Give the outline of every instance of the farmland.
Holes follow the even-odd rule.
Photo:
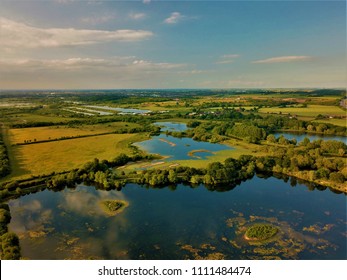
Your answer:
[[[42,143],[27,145],[13,146],[10,151],[10,156],[13,166],[12,165],[13,172],[11,178],[16,179],[28,177],[32,175],[49,174],[52,172],[60,172],[81,167],[87,162],[96,158],[110,160],[122,153],[132,153],[128,144],[145,138],[144,136],[133,134],[111,134],[109,135],[95,136],[84,138],[73,139],[62,141]]]
[[[27,128],[9,129],[9,135],[11,143],[16,144],[28,142],[33,142],[75,137],[100,134],[111,133],[119,129],[126,128],[131,128],[140,127],[139,125],[131,123],[121,122],[117,122],[113,123],[109,123],[106,125],[88,125],[71,127],[69,126],[59,126],[39,127]]]
[[[343,109],[337,106],[314,105],[313,105],[309,105],[306,107],[287,107],[283,108],[279,107],[265,108],[261,108],[260,111],[261,113],[274,114],[287,114],[296,115],[302,117],[309,117],[314,118],[318,116],[319,115],[338,116],[345,117],[346,113]]]
[[[227,205],[221,221],[222,229],[217,232],[227,232],[226,226],[234,219],[241,227],[234,234],[239,235],[229,241],[238,248],[246,242],[253,246],[277,242],[281,251],[286,252],[289,245],[283,240],[293,240],[288,222],[280,223],[284,216],[279,214],[280,220],[272,216],[278,214],[264,202],[267,198],[282,192],[275,200],[280,203],[270,207],[293,207],[288,195],[299,192],[312,201],[311,193],[301,186],[305,185],[311,190],[329,190],[342,195],[347,193],[346,143],[340,141],[346,136],[346,111],[342,105],[344,95],[311,96],[307,93],[270,92],[265,94],[220,92],[198,95],[194,92],[175,93],[169,98],[165,90],[160,97],[143,94],[138,97],[106,93],[94,95],[90,93],[49,97],[44,93],[31,99],[29,93],[24,104],[15,99],[19,106],[11,107],[8,100],[0,108],[1,138],[0,144],[1,160],[0,197],[3,202],[20,200],[25,196],[35,203],[49,203],[49,213],[57,213],[58,221],[53,221],[49,227],[34,227],[17,235],[22,244],[40,237],[44,245],[49,238],[51,230],[65,241],[53,246],[67,252],[66,256],[71,257],[71,251],[64,244],[77,244],[80,237],[75,237],[75,223],[66,222],[66,218],[76,214],[76,221],[81,221],[81,214],[90,215],[97,220],[84,222],[77,235],[89,239],[97,228],[104,235],[110,217],[122,222],[124,213],[140,223],[149,218],[140,216],[148,210],[150,215],[169,215],[164,220],[172,219],[171,214],[184,210],[182,217],[186,217],[187,211],[194,213],[201,207],[203,213],[214,211]],[[237,213],[230,209],[249,201],[250,196],[254,196],[254,203],[262,203],[259,208],[265,217],[256,215]],[[181,244],[179,252],[186,249],[198,258],[192,245]],[[60,231],[59,224],[70,225],[71,229]],[[178,193],[161,191],[165,186],[173,190],[179,189]],[[213,252],[207,258],[221,258],[221,254]],[[14,210],[12,215],[25,214],[32,212]],[[49,200],[35,199],[36,195],[44,194]],[[216,239],[226,243],[228,239],[223,234]],[[337,203],[326,203],[324,210],[333,207]],[[313,199],[313,204],[321,206],[322,201]],[[177,199],[182,200],[184,207],[177,206]],[[200,199],[206,196],[201,206],[196,206]],[[206,251],[206,240],[199,248]],[[31,253],[24,245],[24,256]],[[228,219],[228,215],[236,213],[237,217]],[[19,259],[20,253],[8,257]],[[318,224],[307,228],[320,229]],[[239,185],[238,192],[229,193]],[[106,221],[104,225],[96,225],[101,220]],[[334,227],[322,226],[323,231]],[[126,235],[131,236],[134,226]],[[226,244],[218,244],[219,248],[224,248]],[[76,206],[79,211],[69,211]],[[157,193],[151,193],[151,188],[156,189]],[[292,187],[300,186],[292,193]],[[71,258],[83,258],[73,254]],[[43,218],[44,211],[37,215]],[[116,250],[116,259],[121,254]],[[44,251],[33,248],[33,252]],[[305,211],[312,211],[311,205]],[[183,225],[184,232],[188,225]],[[274,203],[270,198],[268,204]]]
[[[12,174],[3,181],[56,172],[68,171],[82,166],[95,158],[102,160],[110,160],[123,153],[130,155],[140,152],[145,155],[146,151],[138,151],[131,144],[149,138],[151,133],[159,133],[152,124],[158,121],[176,122],[189,124],[195,122],[198,127],[192,127],[186,132],[173,132],[174,137],[189,137],[199,141],[220,142],[229,145],[233,149],[211,153],[204,157],[194,157],[151,163],[145,162],[128,164],[124,170],[129,171],[146,168],[163,169],[175,166],[190,166],[198,168],[207,168],[212,162],[222,162],[228,158],[238,159],[241,155],[264,156],[268,155],[269,145],[279,145],[265,140],[265,136],[279,129],[283,129],[304,132],[314,132],[343,135],[346,114],[345,109],[336,105],[340,103],[341,95],[335,94],[322,94],[311,96],[311,92],[278,91],[257,93],[212,92],[198,95],[193,91],[188,93],[173,93],[170,98],[164,90],[161,96],[149,97],[144,93],[135,98],[133,94],[120,98],[115,94],[98,94],[98,99],[92,94],[79,94],[67,97],[64,93],[47,98],[44,92],[41,97],[35,94],[35,98],[30,98],[30,93],[22,102],[20,98],[5,98],[0,111],[0,121],[3,125],[4,138],[10,159]],[[273,124],[273,119],[263,120],[266,116],[278,118],[288,123],[277,128],[269,127],[267,131],[252,127],[249,123],[262,127]],[[104,115],[100,114],[88,115],[80,114],[85,110],[102,110],[111,114]],[[124,112],[117,112],[114,108],[125,108]],[[320,123],[331,124],[331,126],[319,126]],[[186,156],[194,153],[193,147]],[[77,108],[69,112],[66,108]],[[308,123],[300,123],[301,119]],[[280,147],[287,143],[282,142]]]

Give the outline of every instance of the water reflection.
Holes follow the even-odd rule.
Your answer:
[[[161,127],[161,131],[171,131],[169,132],[176,131],[181,132],[187,130],[187,125],[184,123],[165,122],[157,122],[153,124]]]
[[[66,189],[60,192],[45,191],[25,196],[9,202],[12,218],[10,229],[19,234],[23,256],[32,259],[182,259],[190,258],[199,259],[264,259],[268,258],[299,259],[346,259],[346,215],[346,200],[344,195],[337,195],[329,191],[310,191],[298,181],[294,183],[291,178],[286,178],[288,182],[272,177],[267,179],[255,177],[237,186],[223,186],[207,189],[202,185],[193,187],[181,185],[168,188],[151,188],[130,183],[120,191],[104,191],[81,185],[74,189]],[[249,244],[242,237],[247,226],[257,222],[267,222],[279,227],[281,231],[279,238],[266,244]],[[116,216],[107,216],[100,208],[99,202],[105,199],[110,200],[119,199],[128,201],[130,206]]]
[[[287,139],[291,140],[292,139],[296,139],[298,143],[303,141],[305,137],[309,138],[311,140],[309,141],[320,140],[333,140],[340,141],[346,143],[347,139],[346,137],[342,136],[327,135],[317,134],[296,133],[287,133],[277,132],[279,133],[274,133],[274,136],[277,138],[281,136],[282,135]]]

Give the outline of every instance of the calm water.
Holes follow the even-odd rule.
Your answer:
[[[306,137],[310,139],[310,141],[319,140],[319,139],[326,140],[334,140],[341,141],[345,143],[346,143],[347,139],[346,137],[340,136],[335,136],[316,134],[308,134],[302,133],[304,134],[288,133],[274,133],[274,136],[277,138],[281,135],[290,140],[291,139],[296,139],[298,143],[300,142]]]
[[[153,124],[161,127],[161,131],[177,131],[181,132],[187,130],[187,125],[185,123],[181,123],[165,122],[157,122]]]
[[[196,141],[190,138],[176,138],[169,135],[162,134],[158,136],[153,136],[152,139],[141,142],[135,143],[139,148],[149,153],[160,154],[164,156],[169,156],[171,160],[184,160],[189,159],[204,158],[211,155],[211,153],[223,150],[228,150],[233,149],[232,147],[222,144],[203,142]],[[190,153],[194,150],[193,154]]]
[[[86,106],[86,107],[98,109],[103,110],[107,110],[119,112],[127,114],[139,114],[148,113],[151,111],[147,110],[136,109],[128,108],[129,109],[123,108],[118,108],[106,106],[101,106],[91,105]]]
[[[176,188],[149,189],[133,184],[128,185],[120,191],[105,191],[97,190],[93,187],[79,186],[75,189],[68,189],[58,192],[46,190],[35,194],[31,194],[9,202],[12,216],[10,229],[19,235],[23,257],[34,259],[195,259],[203,258],[252,259],[280,258],[285,259],[346,259],[346,195],[336,194],[327,189],[323,191],[309,191],[307,187],[299,184],[295,187],[279,179],[274,178],[264,179],[256,177],[230,190],[209,191],[203,186],[193,188],[181,185]],[[266,222],[278,227],[280,232],[275,239],[266,244],[249,244],[243,238],[244,230],[250,225],[258,222]],[[98,204],[103,199],[118,199],[127,200],[130,205],[121,213],[112,217],[105,215]]]

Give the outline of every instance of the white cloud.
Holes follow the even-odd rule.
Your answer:
[[[166,18],[164,21],[164,23],[169,24],[175,24],[182,20],[182,19],[186,17],[185,16],[178,12],[175,12],[171,13],[170,17]]]
[[[189,65],[184,64],[148,61],[131,56],[125,57],[98,58],[78,57],[54,60],[24,59],[0,60],[0,83],[3,88],[97,88],[104,87],[113,88],[117,87],[121,88],[142,87],[153,87],[164,83],[168,78],[170,79],[177,73]]]
[[[151,3],[151,0],[143,0],[144,5],[145,4],[147,4]]]
[[[125,57],[114,57],[106,59],[102,58],[82,58],[78,57],[59,60],[41,60],[29,59],[7,60],[0,60],[0,65],[3,70],[11,68],[22,68],[23,70],[28,69],[32,71],[44,69],[51,70],[64,70],[89,69],[101,68],[106,69],[123,67],[134,68],[134,67],[141,68],[146,68],[150,70],[163,69],[168,69],[181,68],[187,66],[186,64],[164,63],[162,62],[158,63],[150,61],[143,60],[132,56],[127,56]]]
[[[237,58],[241,56],[238,54],[227,54],[222,56],[221,56],[220,60],[215,63],[218,64],[229,64],[234,62],[234,60],[232,59]]]
[[[254,63],[281,63],[296,62],[307,61],[313,58],[309,56],[282,56],[280,57],[275,57],[269,58],[262,60],[258,60],[251,62]]]
[[[137,41],[150,38],[154,34],[150,31],[140,30],[117,30],[113,31],[65,28],[46,28],[33,27],[28,25],[3,18],[0,18],[0,48],[6,49],[19,48],[59,47],[64,46],[76,46],[92,44],[115,41]]]
[[[146,16],[146,14],[144,13],[130,13],[129,16],[131,19],[138,20],[144,19]]]

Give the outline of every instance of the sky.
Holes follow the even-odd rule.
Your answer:
[[[0,89],[60,89],[185,88],[346,88],[346,1],[259,1],[158,1],[144,0],[140,1],[54,0],[7,0],[0,0]]]

